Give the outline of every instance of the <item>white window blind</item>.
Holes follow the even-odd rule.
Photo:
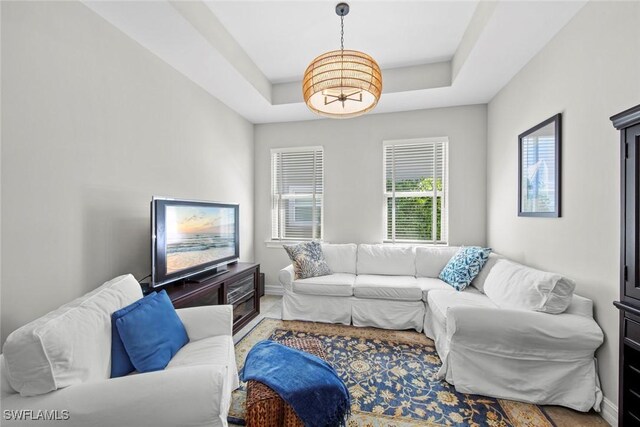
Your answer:
[[[386,242],[419,242],[439,244],[446,244],[448,235],[447,191],[448,145],[448,138],[429,138],[425,139],[398,141],[385,141],[384,146],[385,190],[386,202]]]
[[[322,147],[304,147],[292,149],[279,149],[271,151],[272,225],[272,240],[299,240],[322,239],[324,168]]]

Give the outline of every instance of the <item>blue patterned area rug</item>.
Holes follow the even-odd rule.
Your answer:
[[[482,426],[497,427],[554,427],[553,423],[537,405],[460,393],[449,383],[434,379],[441,362],[436,352],[432,341],[423,334],[412,331],[393,331],[309,322],[265,319],[236,344],[237,367],[242,368],[247,352],[258,342],[265,339],[277,341],[295,337],[315,337],[323,343],[328,361],[337,371],[348,387],[352,398],[352,414],[348,422],[349,427]],[[243,424],[246,392],[245,384],[241,382],[241,387],[234,392],[228,421]]]

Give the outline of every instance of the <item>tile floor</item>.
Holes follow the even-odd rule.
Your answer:
[[[597,413],[593,412],[585,413],[578,412],[567,408],[556,406],[544,406],[544,409],[558,427],[593,427],[610,426]],[[237,333],[233,338],[236,343],[264,318],[270,318],[281,319],[281,303],[282,297],[274,295],[266,295],[260,300],[261,312],[259,316]]]

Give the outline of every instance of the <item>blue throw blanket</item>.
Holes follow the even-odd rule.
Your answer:
[[[333,368],[321,359],[305,352],[290,348],[272,341],[261,341],[254,346],[248,354],[241,375],[243,381],[256,380],[268,386],[280,395],[284,401],[288,403],[307,427],[314,427],[345,426],[350,412],[350,398],[348,390]]]

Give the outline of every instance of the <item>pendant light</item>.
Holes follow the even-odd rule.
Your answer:
[[[349,118],[359,116],[373,109],[377,104],[382,91],[382,76],[381,71],[377,63],[371,56],[359,51],[344,49],[344,18],[349,12],[349,4],[340,2],[335,9],[341,20],[341,49],[327,52],[315,58],[306,69],[303,80],[303,96],[306,104],[311,110],[320,115],[332,118]]]

